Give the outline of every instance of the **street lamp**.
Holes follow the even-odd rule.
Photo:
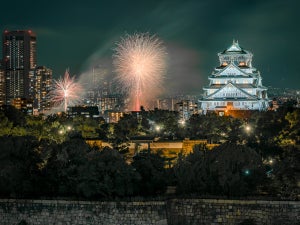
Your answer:
[[[157,126],[156,124],[155,129],[158,133],[161,129],[162,128],[158,125]]]
[[[251,130],[251,126],[250,125],[246,125],[245,130],[247,131],[245,132],[250,132]]]
[[[179,122],[180,125],[184,127],[185,125],[185,120],[184,119],[180,119]]]

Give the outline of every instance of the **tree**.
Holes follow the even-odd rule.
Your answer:
[[[3,112],[0,112],[0,136],[10,135],[13,127],[13,123],[7,118]]]
[[[281,160],[277,161],[274,166],[273,179],[273,185],[274,191],[278,193],[281,198],[295,200],[299,198],[300,192],[300,151],[297,147],[291,146],[285,146],[283,154]]]
[[[109,148],[105,148],[101,151],[91,151],[87,156],[88,161],[84,166],[80,167],[79,176],[79,181],[77,187],[78,194],[88,198],[108,198],[130,196],[134,195],[137,191],[137,184],[140,178],[138,173],[134,171],[132,167],[125,162],[122,156],[118,151]]]
[[[7,197],[21,197],[36,196],[40,192],[39,185],[40,171],[38,165],[41,161],[39,156],[38,143],[34,137],[30,136],[21,137],[7,136],[2,136],[0,139],[0,144],[1,148],[0,155],[0,195]]]
[[[113,146],[113,148],[117,150],[122,152],[126,152],[128,151],[128,147],[127,143],[128,143],[131,137],[138,135],[139,125],[138,118],[135,116],[131,114],[125,114],[119,121],[118,123],[114,125],[111,129],[111,136],[110,140]]]
[[[215,148],[211,153],[212,160],[211,169],[212,173],[217,177],[218,184],[221,188],[223,193],[228,196],[237,195],[245,195],[258,192],[258,188],[266,178],[264,167],[262,163],[261,157],[257,154],[255,150],[251,149],[244,145],[240,145],[228,143],[225,143]]]
[[[16,107],[9,105],[7,105],[3,107],[3,111],[5,115],[13,124],[13,126],[24,126],[26,121],[25,118],[25,114],[19,110],[15,108]]]
[[[45,120],[42,119],[42,117],[38,117],[28,116],[26,118],[26,129],[29,135],[35,136],[38,140],[39,141],[42,139],[47,139],[49,134],[49,127]]]
[[[239,145],[232,143],[225,143],[208,152],[205,148],[193,150],[195,151],[178,163],[175,168],[175,174],[177,174],[177,179],[178,183],[177,187],[179,192],[184,193],[213,194],[230,196],[239,195],[246,195],[252,193],[257,193],[257,189],[261,183],[265,178],[264,168],[259,155],[253,150],[243,145]]]
[[[92,119],[93,118],[88,118],[80,116],[76,116],[78,117],[73,118],[72,126],[74,129],[76,131],[80,133],[81,133],[82,137],[85,138],[98,138],[99,135],[97,131],[99,129],[99,125],[96,120]]]
[[[156,131],[155,126],[160,126],[162,131],[163,132],[160,132],[159,136],[163,136],[166,138],[173,139],[179,132],[178,133],[179,125],[179,117],[178,112],[166,110],[161,110],[156,108],[153,110],[151,110],[146,113],[145,112],[145,116],[150,122],[151,120],[154,127],[152,127],[152,129],[155,133]]]
[[[82,138],[75,137],[61,144],[52,145],[47,162],[42,171],[44,179],[46,195],[59,196],[72,196],[76,195],[77,191],[76,187],[79,181],[79,172],[81,167],[84,166],[87,161],[86,155],[89,151],[89,147]]]
[[[243,120],[229,116],[220,116],[215,113],[210,113],[206,115],[200,115],[196,114],[192,116],[189,120],[187,125],[188,131],[188,136],[193,139],[208,139],[209,142],[219,142],[225,140],[232,142],[238,142],[241,140],[242,128]]]
[[[288,122],[288,125],[282,130],[281,135],[281,143],[284,144],[298,144],[300,141],[300,109],[295,109],[295,110],[286,114],[285,118]]]
[[[195,145],[193,152],[189,154],[186,158],[180,158],[176,165],[174,167],[175,178],[177,182],[177,193],[184,194],[194,193],[201,194],[206,194],[211,192],[214,193],[220,191],[214,189],[219,187],[216,185],[216,181],[210,172],[210,168],[209,164],[212,163],[209,157],[210,153],[206,146],[200,145]]]
[[[282,129],[282,128],[286,126],[287,122],[284,117],[286,115],[279,112],[269,111],[264,112],[254,113],[250,119],[250,123],[252,124],[254,132],[255,139],[253,140],[253,144],[258,143],[264,146],[268,146],[269,145],[273,146],[278,144],[276,137],[277,137]]]
[[[141,177],[141,181],[139,183],[139,194],[142,195],[153,195],[161,193],[165,193],[166,187],[167,185],[166,180],[166,171],[164,167],[164,159],[157,153],[155,153],[141,152],[133,158],[132,166],[135,168],[136,172],[138,172],[139,173]]]

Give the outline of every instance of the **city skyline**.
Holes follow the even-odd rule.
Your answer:
[[[231,45],[233,39],[237,39],[242,47],[254,52],[253,66],[259,69],[263,77],[264,86],[299,88],[300,78],[297,67],[299,47],[296,43],[300,35],[296,22],[300,19],[296,11],[299,2],[291,0],[283,2],[278,0],[272,1],[263,1],[239,2],[234,0],[225,2],[219,1],[178,1],[165,0],[144,2],[132,1],[115,1],[110,3],[103,1],[88,1],[84,3],[66,1],[62,2],[54,1],[43,3],[36,1],[21,2],[21,1],[11,3],[7,2],[3,3],[3,11],[0,16],[2,30],[20,30],[31,29],[37,34],[37,57],[38,65],[44,65],[52,69],[54,79],[62,76],[66,68],[70,68],[70,73],[79,76],[93,66],[103,66],[113,77],[112,55],[115,44],[124,33],[143,32],[149,32],[157,35],[164,42],[169,59],[168,70],[166,77],[167,88],[169,92],[195,93],[202,94],[202,87],[207,85],[207,78],[216,65],[217,53],[222,51]]]

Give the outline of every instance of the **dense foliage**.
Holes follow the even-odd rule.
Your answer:
[[[178,163],[174,169],[177,179],[178,185],[178,192],[185,193],[197,193],[214,195],[235,196],[241,196],[258,193],[258,189],[257,188],[265,182],[266,176],[265,170],[260,157],[255,151],[243,145],[239,145],[230,143],[226,143],[217,147],[212,151],[194,148],[194,152]]]
[[[139,196],[148,196],[165,195],[168,186],[176,186],[177,194],[232,196],[262,195],[275,196],[285,199],[298,199],[300,194],[300,110],[288,108],[273,112],[269,111],[257,113],[246,119],[242,119],[225,116],[221,117],[214,114],[205,115],[194,115],[184,124],[178,122],[178,113],[162,110],[142,111],[138,114],[126,114],[117,124],[108,124],[102,119],[97,119],[82,117],[69,118],[64,114],[45,117],[38,117],[26,116],[12,107],[5,107],[0,112],[0,197],[65,197],[94,199]],[[134,136],[151,136],[165,140],[170,140],[186,138],[195,139],[206,139],[210,142],[221,143],[219,147],[209,150],[203,145],[198,145],[190,155],[186,156],[179,155],[177,162],[172,168],[166,168],[166,160],[162,154],[149,151],[141,152],[129,159],[126,153],[128,142]],[[95,138],[110,142],[113,147],[101,149],[97,147],[86,144],[86,140]]]

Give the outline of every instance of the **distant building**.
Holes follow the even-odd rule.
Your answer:
[[[94,106],[71,106],[73,107],[68,107],[68,108],[67,112],[68,116],[72,117],[79,116],[92,117],[99,117],[99,112],[98,107]]]
[[[5,81],[5,90],[6,104],[12,104],[13,99],[32,99],[33,97],[30,93],[30,73],[35,69],[36,65],[36,36],[33,32],[29,30],[23,31],[4,31],[3,36],[3,43],[2,47],[3,55],[3,66]]]
[[[4,71],[1,67],[0,65],[0,106],[1,106],[5,104],[5,82]]]
[[[189,119],[192,116],[190,115],[197,114],[198,112],[198,107],[196,103],[192,101],[188,100],[184,100],[176,104],[175,107],[175,112],[176,110],[179,114],[180,119],[184,121]]]
[[[269,101],[267,93],[267,88],[262,85],[262,79],[258,70],[252,66],[252,60],[253,54],[250,52],[240,47],[237,41],[233,41],[233,44],[222,52],[218,54],[220,65],[214,69],[213,73],[209,77],[209,85],[203,88],[204,92],[203,98],[199,100],[200,108],[204,114],[210,111],[217,111],[220,115],[231,110],[267,110],[269,106]]]
[[[157,107],[158,109],[167,110],[174,111],[175,105],[178,101],[181,101],[176,99],[169,97],[171,98],[165,98],[157,99]]]
[[[173,95],[168,97],[157,99],[156,101],[157,105],[157,109],[167,110],[172,111],[176,110],[177,112],[176,105],[181,102],[185,102],[189,101],[190,103],[195,102],[193,103],[197,102],[198,97],[195,95]]]
[[[33,115],[33,104],[32,100],[24,98],[14,98],[11,103],[12,106],[26,114],[31,115]]]
[[[32,84],[34,95],[34,107],[38,112],[43,113],[51,109],[51,100],[49,95],[50,89],[51,91],[52,79],[52,70],[43,66],[38,66],[34,71],[34,75],[32,80]]]
[[[108,116],[106,120],[106,122],[111,123],[118,123],[118,122],[121,118],[122,116],[123,118],[124,113],[122,112],[115,112],[111,111],[113,112],[107,112]]]
[[[97,102],[99,109],[100,113],[103,114],[104,114],[109,111],[119,111],[120,109],[121,100],[120,96],[116,95],[108,95],[101,97],[97,98]]]

